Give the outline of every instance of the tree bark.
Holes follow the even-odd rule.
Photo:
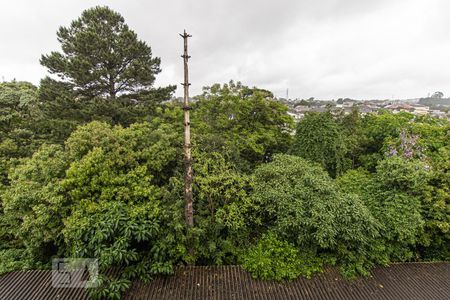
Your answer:
[[[184,40],[184,54],[182,55],[184,62],[184,107],[183,105],[184,113],[184,154],[185,172],[184,176],[185,188],[184,194],[185,198],[185,218],[186,224],[188,228],[192,228],[194,224],[193,196],[192,189],[193,174],[192,165],[192,159],[190,137],[190,120],[189,109],[190,111],[189,102],[189,84],[190,86],[188,75],[188,60],[189,58],[187,48],[187,40],[189,36],[185,30],[182,36]]]

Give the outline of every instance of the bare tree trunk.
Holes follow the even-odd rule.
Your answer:
[[[188,49],[187,42],[188,38],[192,35],[188,35],[185,30],[182,36],[184,40],[184,54],[182,55],[184,62],[184,83],[182,84],[184,87],[184,104],[183,108],[184,112],[184,154],[185,172],[184,177],[185,189],[184,193],[185,197],[185,216],[186,224],[189,228],[193,227],[194,223],[193,201],[192,184],[193,179],[192,160],[190,137],[190,122],[189,109],[190,111],[189,102],[189,84],[190,86],[188,75],[188,60],[191,56],[188,56]]]
[[[109,81],[109,89],[110,99],[114,100],[116,97],[115,83],[112,77],[113,76],[110,76]]]

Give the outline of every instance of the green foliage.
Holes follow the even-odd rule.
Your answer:
[[[26,82],[18,82],[15,81],[11,82],[6,82],[0,83],[0,111],[1,115],[0,122],[1,136],[11,134],[13,130],[23,124],[26,118],[28,118],[35,112],[37,88],[31,84]]]
[[[170,224],[167,213],[162,211],[161,205],[156,199],[150,202],[135,204],[129,204],[118,201],[101,202],[97,203],[87,202],[82,202],[65,222],[64,236],[72,257],[97,257],[102,271],[114,267],[123,267],[122,275],[124,279],[140,278],[147,279],[156,274],[170,274],[172,270],[172,260],[176,258],[173,254],[179,254],[171,247],[177,247],[175,241],[171,241],[165,224]]]
[[[5,262],[5,269],[29,265],[27,261],[48,263],[53,255],[67,255],[71,257],[98,257],[102,271],[114,267],[123,267],[122,277],[116,280],[128,280],[135,278],[147,280],[157,274],[168,274],[172,272],[172,264],[182,259],[185,252],[184,235],[179,203],[166,201],[169,195],[167,187],[178,166],[180,154],[180,137],[168,124],[152,123],[137,123],[127,128],[97,122],[93,122],[77,129],[69,138],[64,148],[58,145],[44,145],[30,158],[25,159],[10,175],[10,185],[2,194],[2,214],[0,218],[2,225],[0,246],[8,251],[15,248],[26,252],[28,256],[14,256],[13,259],[24,257],[30,260]],[[116,291],[114,278],[110,278],[112,286],[101,286],[99,290],[108,289]],[[7,260],[9,252],[2,252]]]
[[[40,144],[33,121],[41,117],[41,113],[37,101],[37,88],[30,83],[13,81],[9,82],[0,83],[0,184],[8,184],[7,175],[8,169],[15,166],[20,158],[31,155],[33,151],[37,149]]]
[[[386,151],[385,142],[389,139],[399,137],[400,132],[413,120],[414,115],[407,113],[392,114],[392,113],[382,111],[378,114],[368,114],[363,120],[362,129],[363,127],[361,144],[362,152],[359,158],[363,167],[371,171],[375,171],[376,166],[378,162],[383,159]]]
[[[8,238],[25,247],[32,258],[38,261],[48,260],[51,255],[56,254],[55,250],[61,241],[62,218],[66,215],[70,205],[62,194],[60,182],[69,163],[60,146],[54,145],[44,145],[30,158],[24,159],[20,165],[10,174],[10,187],[5,190],[2,196],[5,227],[3,232]]]
[[[154,114],[156,109],[162,102],[170,98],[176,86],[153,88],[155,77],[160,71],[160,58],[153,58],[151,49],[145,42],[138,39],[136,34],[126,25],[122,16],[107,7],[96,7],[85,10],[79,18],[73,21],[69,27],[60,27],[57,33],[58,40],[61,44],[62,52],[53,52],[48,55],[42,55],[41,64],[49,69],[50,73],[58,75],[60,81],[47,77],[41,80],[39,92],[39,99],[44,117],[39,123],[40,132],[54,143],[62,144],[77,126],[94,121],[100,121],[116,125],[128,126],[135,122],[139,122]]]
[[[350,171],[337,180],[342,190],[354,193],[360,196],[380,225],[381,236],[376,242],[381,242],[380,247],[381,252],[374,253],[380,262],[412,260],[414,254],[413,250],[423,233],[424,225],[421,202],[427,185],[428,173],[426,165],[418,161],[410,161],[400,157],[391,157],[380,162],[374,175],[369,174],[363,171]]]
[[[374,214],[384,225],[382,236],[388,240],[393,252],[391,255],[396,259],[403,260],[411,258],[412,254],[406,246],[417,244],[419,234],[423,231],[423,227],[424,223],[421,214],[421,203],[420,198],[427,181],[427,175],[425,166],[419,162],[414,162],[406,161],[400,158],[390,158],[381,162],[377,168],[377,172],[374,179],[373,193],[375,198],[372,207]]]
[[[24,249],[5,249],[0,251],[0,275],[8,272],[22,270],[26,270],[31,269],[36,266],[33,260]]]
[[[354,195],[340,193],[326,172],[318,166],[298,157],[286,155],[275,155],[273,162],[260,166],[255,172],[253,199],[258,220],[255,225],[260,226],[262,231],[267,230],[274,232],[278,236],[296,245],[306,252],[316,254],[323,252],[330,252],[340,263],[350,265],[358,264],[362,266],[371,265],[365,255],[372,242],[378,235],[377,223],[368,209],[360,199]]]
[[[197,101],[193,104],[192,124],[194,141],[196,146],[207,151],[216,151],[222,153],[227,160],[231,162],[242,171],[251,171],[256,165],[269,160],[273,154],[286,151],[290,145],[291,139],[290,133],[293,127],[293,120],[287,113],[287,107],[273,100],[271,94],[266,91],[254,88],[250,89],[238,83],[231,82],[222,86],[218,84],[204,88],[204,93],[196,98]]]
[[[346,193],[350,193],[359,195],[363,196],[363,199],[367,199],[371,194],[371,187],[373,178],[371,173],[366,170],[362,168],[350,170],[345,173],[337,178],[336,179],[336,184],[340,190]]]
[[[409,114],[397,114],[383,113],[379,115],[369,115],[363,120],[365,124],[363,132],[366,137],[363,139],[361,160],[366,162],[372,161],[365,166],[375,174],[362,170],[350,171],[337,180],[341,190],[358,194],[364,200],[383,227],[381,243],[385,249],[381,251],[384,261],[449,259],[449,219],[450,221],[448,178],[450,157],[448,153],[450,137],[449,132],[449,121],[425,117],[414,117]]]
[[[121,295],[131,286],[131,281],[126,279],[112,279],[102,275],[99,275],[94,283],[96,284],[97,288],[93,289],[92,288],[88,290],[89,296],[93,299],[106,299],[117,300],[121,299]]]
[[[338,123],[340,132],[342,137],[343,137],[346,151],[345,157],[343,161],[343,167],[341,173],[349,169],[353,169],[359,167],[361,164],[360,157],[363,151],[362,146],[365,137],[363,133],[363,118],[360,113],[358,107],[354,107],[349,114],[341,114],[336,117],[336,122]]]
[[[41,108],[46,119],[40,122],[41,131],[46,134],[55,141],[62,143],[75,128],[77,125],[87,123],[91,121],[99,121],[106,122],[110,124],[119,124],[124,126],[128,126],[135,122],[147,120],[149,116],[153,116],[156,112],[157,108],[161,106],[161,102],[169,99],[175,88],[174,86],[146,90],[134,95],[121,95],[113,99],[101,97],[85,98],[80,99],[68,84],[45,77],[41,82],[39,92],[39,97],[42,103]]]
[[[119,126],[112,127],[105,123],[93,122],[77,129],[66,141],[66,149],[70,158],[80,162],[78,168],[85,168],[87,172],[91,172],[105,177],[99,178],[100,182],[104,180],[112,180],[110,184],[114,185],[113,179],[120,183],[119,177],[127,181],[126,169],[135,172],[151,172],[151,178],[146,179],[155,183],[164,183],[171,177],[177,165],[181,150],[178,146],[181,142],[181,137],[170,124],[146,123],[137,123],[127,128]],[[104,170],[102,174],[96,173],[105,167],[109,172],[116,173],[116,178]],[[89,173],[85,173],[83,179],[92,180]],[[80,160],[85,156],[85,161]],[[79,170],[82,175],[83,170]]]
[[[77,257],[97,257],[102,269],[120,267],[124,268],[121,279],[126,280],[134,278],[148,279],[157,274],[167,274],[172,272],[172,264],[183,256],[185,251],[182,243],[183,228],[177,211],[172,211],[173,205],[164,201],[167,191],[165,187],[173,173],[171,169],[176,167],[179,151],[175,146],[178,142],[178,136],[168,124],[155,127],[150,123],[134,124],[128,128],[112,127],[104,123],[94,122],[76,130],[66,142],[66,150],[69,157],[74,160],[67,172],[62,184],[73,204],[71,215],[65,219],[64,238],[70,255]],[[101,287],[110,289],[114,287]]]
[[[422,198],[422,216],[425,223],[424,225],[425,229],[420,242],[424,246],[420,250],[420,255],[428,260],[450,260],[450,147],[446,146],[439,149],[433,157],[433,167],[430,172],[428,184]]]
[[[344,138],[338,124],[331,113],[311,113],[306,115],[297,125],[294,141],[290,150],[290,153],[304,158],[310,161],[318,163],[329,172],[330,175],[334,177],[342,173],[345,168],[345,163],[346,147]]]
[[[96,7],[85,10],[79,18],[73,21],[69,27],[60,27],[57,34],[63,52],[53,52],[48,55],[42,55],[41,64],[49,69],[51,73],[56,74],[72,86],[76,94],[90,98],[106,95],[114,99],[118,94],[129,93],[135,93],[148,88],[152,85],[155,79],[155,75],[161,71],[159,67],[160,63],[160,58],[153,58],[151,48],[144,42],[138,39],[136,33],[129,29],[121,15],[106,7]]]
[[[119,299],[135,278],[146,281],[162,274],[171,274],[175,264],[193,263],[203,265],[242,264],[254,277],[281,280],[313,275],[329,264],[338,266],[346,278],[367,275],[374,266],[399,261],[450,260],[450,123],[446,120],[383,112],[361,116],[356,109],[351,114],[310,114],[298,123],[296,135],[292,136],[293,123],[285,106],[275,101],[269,91],[233,83],[208,87],[193,103],[192,124],[194,171],[194,228],[187,229],[184,224],[183,211],[182,148],[183,112],[178,102],[157,105],[171,93],[171,88],[151,89],[151,83],[139,90],[123,90],[114,96],[107,90],[94,97],[94,88],[83,91],[73,78],[66,81],[44,79],[39,90],[27,83],[15,82],[0,84],[0,174],[0,273],[24,269],[49,267],[50,258],[57,256],[95,257],[99,260],[101,273],[97,288],[90,290],[92,298]],[[77,22],[86,22],[87,35],[97,24],[86,20],[98,13],[118,21],[125,28],[121,17],[105,8],[94,8],[73,23],[75,37],[85,39]],[[80,60],[74,56],[72,65],[62,66],[76,75],[82,70],[72,70]],[[120,269],[118,276],[106,276],[107,269]],[[98,34],[103,35],[109,29],[106,25]],[[61,34],[73,34],[62,28]]]
[[[320,247],[325,248],[333,247],[337,242],[339,230],[335,225],[339,218],[342,222],[344,216],[339,214],[344,209],[348,209],[345,202],[357,202],[357,199],[348,200],[336,190],[331,178],[318,166],[298,157],[285,155],[277,155],[271,163],[259,167],[255,173],[255,181],[253,198],[260,214],[260,223],[267,227],[273,225],[276,233],[290,240],[295,240],[297,244],[314,250]],[[363,230],[370,230],[370,226],[366,226]]]
[[[246,251],[242,258],[242,265],[245,270],[251,273],[254,278],[277,280],[291,280],[301,276],[309,278],[316,273],[322,271],[323,260],[313,255],[306,253],[302,253],[291,243],[277,239],[276,234],[270,233],[262,236],[258,243]]]
[[[251,205],[249,194],[251,190],[251,183],[249,177],[236,171],[225,160],[223,156],[216,152],[208,153],[195,152],[194,153],[195,160],[194,169],[195,174],[194,181],[194,195],[196,202],[195,222],[197,230],[197,245],[196,250],[198,263],[229,264],[235,264],[240,250],[248,240],[249,227],[248,212]]]

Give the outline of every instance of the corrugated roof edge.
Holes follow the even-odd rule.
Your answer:
[[[177,268],[174,276],[166,277],[159,277],[151,282],[146,284],[139,281],[135,281],[129,291],[124,295],[123,299],[318,299],[427,299],[446,300],[450,299],[450,262],[424,262],[422,263],[395,263],[388,267],[378,267],[374,269],[371,276],[350,281],[343,279],[336,268],[326,268],[325,272],[310,279],[300,278],[290,282],[263,281],[254,279],[239,266],[187,266]],[[89,299],[86,290],[79,288],[54,288],[51,284],[51,271],[46,270],[11,272],[0,277],[0,299],[11,300],[81,299]]]

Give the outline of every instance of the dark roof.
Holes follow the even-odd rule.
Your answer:
[[[328,268],[325,272],[310,279],[300,278],[291,282],[282,283],[270,281],[255,280],[239,266],[204,266],[182,267],[177,269],[175,276],[157,278],[149,283],[134,282],[131,288],[123,298],[128,299],[277,299],[397,299],[450,299],[450,263],[406,263],[404,264],[394,264],[389,267],[374,269],[371,277],[363,278],[352,281],[343,280],[336,268]],[[88,299],[86,291],[82,289],[60,288],[52,288],[51,283],[51,271],[23,271],[21,272],[12,272],[0,277],[0,299],[42,300],[53,299]]]

